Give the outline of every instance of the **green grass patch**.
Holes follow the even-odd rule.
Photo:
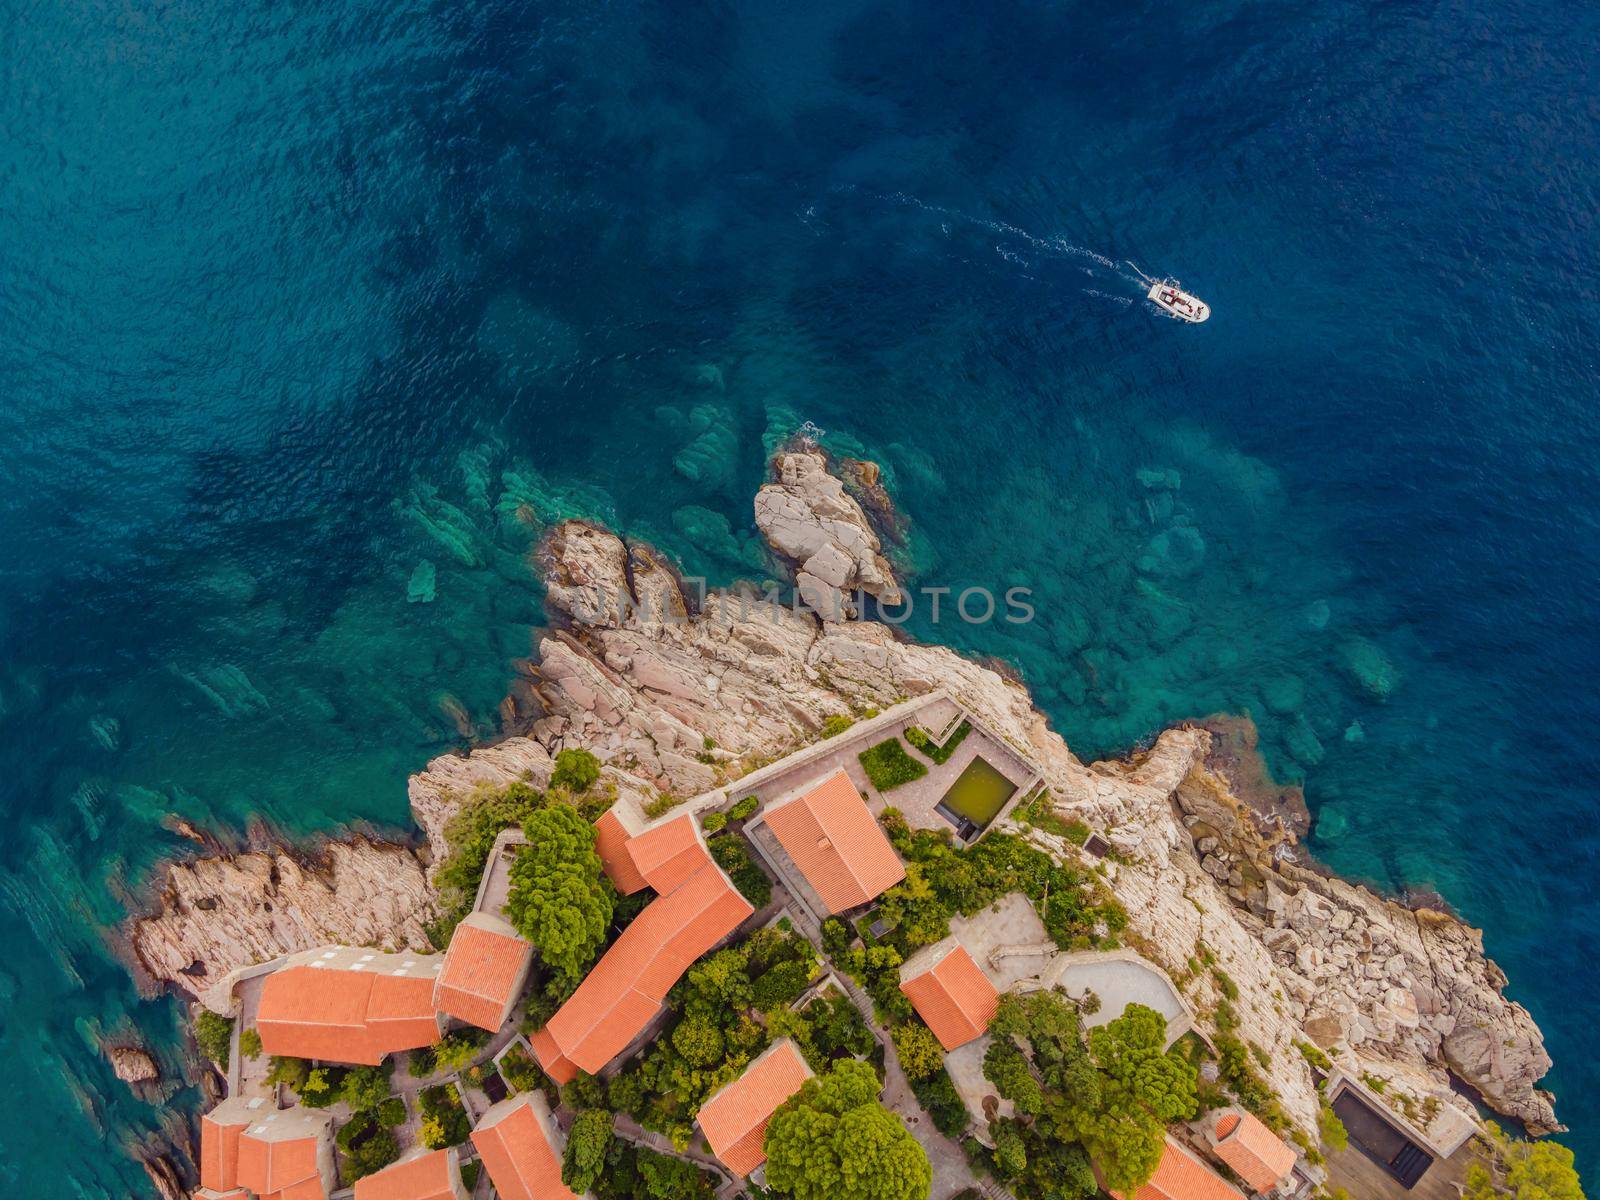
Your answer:
[[[899,738],[891,738],[869,748],[857,756],[873,786],[880,792],[886,792],[927,775],[927,768],[908,753]]]
[[[919,727],[908,727],[905,732],[905,740],[936,764],[942,765],[949,760],[971,730],[970,723],[964,720],[943,745],[933,742],[929,734]]]

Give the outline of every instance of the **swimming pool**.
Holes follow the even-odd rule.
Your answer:
[[[1015,792],[1018,786],[983,758],[975,757],[962,772],[948,790],[936,809],[955,824],[963,840],[969,840],[991,822]]]

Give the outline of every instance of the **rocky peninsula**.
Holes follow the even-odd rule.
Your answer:
[[[943,689],[1039,766],[1061,823],[1082,822],[1111,849],[1092,864],[1130,914],[1126,941],[1177,980],[1202,1029],[1226,1006],[1294,1124],[1315,1131],[1319,1104],[1312,1064],[1317,1048],[1352,1078],[1376,1078],[1419,1126],[1474,1119],[1452,1076],[1535,1134],[1559,1129],[1551,1096],[1537,1086],[1551,1063],[1530,1013],[1503,995],[1506,977],[1484,953],[1481,934],[1443,910],[1412,908],[1313,869],[1296,843],[1301,822],[1252,802],[1229,738],[1197,723],[1172,728],[1122,760],[1082,763],[1053,730],[1022,683],[940,646],[914,644],[885,624],[859,619],[848,597],[857,588],[890,602],[901,593],[878,530],[842,476],[859,484],[864,472],[802,447],[779,453],[755,503],[756,521],[812,610],[760,603],[756,592],[691,596],[662,555],[591,524],[569,521],[548,530],[536,554],[554,624],[542,634],[525,684],[538,713],[521,736],[435,760],[408,782],[411,811],[428,845],[422,851],[361,836],[332,841],[310,856],[274,851],[197,858],[168,868],[156,910],[129,923],[130,950],[150,980],[198,998],[237,967],[329,942],[422,950],[438,904],[428,865],[444,857],[446,821],[473,787],[522,779],[545,785],[557,751],[578,746],[600,757],[614,786],[642,797],[689,797],[732,786],[743,775],[821,736],[825,723]],[[1037,822],[1025,834],[1064,858],[1085,855],[1077,844]]]

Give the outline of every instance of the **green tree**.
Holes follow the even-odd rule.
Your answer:
[[[358,1066],[349,1071],[342,1083],[342,1097],[350,1106],[353,1111],[358,1111],[378,1108],[390,1095],[390,1070],[385,1066]]]
[[[252,1027],[242,1031],[240,1037],[240,1050],[245,1057],[253,1060],[259,1057],[263,1051],[262,1041],[258,1030]]]
[[[936,1036],[920,1021],[904,1021],[893,1029],[892,1037],[899,1062],[908,1079],[915,1080],[931,1076],[944,1067],[944,1050]]]
[[[443,949],[455,927],[468,912],[497,835],[505,829],[523,825],[531,815],[545,804],[545,797],[525,781],[515,781],[500,788],[482,786],[468,798],[446,824],[444,832],[449,849],[436,875],[443,912],[439,922],[428,930],[431,940]]]
[[[611,1145],[614,1120],[613,1114],[603,1109],[589,1109],[578,1114],[569,1133],[563,1159],[562,1182],[575,1193],[582,1194],[589,1191],[605,1165],[607,1153]]]
[[[573,808],[555,805],[533,813],[524,824],[529,843],[518,854],[510,870],[510,888],[506,911],[517,931],[534,945],[544,962],[573,981],[582,977],[603,944],[613,911],[614,892],[605,877],[595,843],[595,830]]]
[[[233,1021],[201,1006],[194,1016],[194,1034],[199,1048],[207,1058],[226,1071],[229,1061]]]
[[[556,757],[550,786],[564,789],[575,795],[585,792],[599,779],[601,764],[594,754],[580,748],[562,749]]]
[[[679,1022],[671,1034],[671,1045],[683,1059],[692,1066],[703,1067],[714,1065],[722,1060],[724,1052],[724,1040],[721,1031],[715,1023],[703,1015],[691,1015]]]
[[[1059,1107],[1059,1123],[1081,1142],[1101,1172],[1109,1189],[1132,1193],[1149,1179],[1161,1157],[1167,1123],[1191,1117],[1196,1110],[1196,1070],[1186,1060],[1164,1051],[1165,1017],[1144,1006],[1131,1003],[1120,1017],[1090,1033],[1088,1059],[1065,1062],[1059,1074],[1065,1103]]]
[[[1044,1110],[1043,1088],[1033,1074],[1026,1056],[1009,1037],[995,1036],[986,1050],[983,1065],[983,1074],[996,1088],[1000,1096],[1013,1102],[1019,1112],[1028,1115],[1037,1115]]]
[[[275,1085],[284,1084],[297,1093],[304,1087],[310,1072],[310,1064],[304,1059],[282,1056],[272,1056],[269,1060],[267,1083]]]
[[[1020,1178],[1026,1170],[1028,1162],[1027,1148],[1020,1125],[1014,1121],[999,1121],[990,1126],[994,1144],[994,1162],[997,1172],[1003,1179],[1012,1180]]]
[[[1557,1143],[1546,1141],[1521,1141],[1510,1138],[1494,1122],[1485,1125],[1484,1137],[1489,1149],[1485,1161],[1473,1164],[1468,1170],[1464,1200],[1585,1200],[1572,1150]]]
[[[927,1200],[931,1185],[931,1169],[925,1154],[898,1117],[878,1102],[878,1081],[870,1065],[852,1060],[837,1064],[825,1075],[813,1077],[773,1115],[765,1136],[768,1184],[775,1190],[791,1194],[797,1200]]]
[[[336,1103],[342,1096],[342,1073],[336,1068],[318,1067],[310,1070],[298,1093],[301,1103],[309,1107],[324,1108]]]

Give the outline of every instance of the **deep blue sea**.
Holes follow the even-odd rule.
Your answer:
[[[292,833],[407,822],[404,777],[435,753],[499,732],[497,708],[542,616],[526,552],[540,525],[572,513],[606,520],[718,581],[764,571],[749,506],[771,444],[810,420],[834,449],[882,460],[912,530],[906,561],[922,585],[1032,587],[1038,618],[1028,626],[911,623],[918,634],[1013,661],[1080,756],[1116,754],[1179,718],[1248,711],[1279,776],[1304,781],[1326,861],[1384,888],[1436,887],[1475,924],[1548,1035],[1561,1110],[1586,1168],[1600,1155],[1596,579],[1600,571],[1596,304],[1600,9],[1517,0],[1456,3],[593,4],[0,0],[0,905],[0,1192],[44,1199],[147,1195],[144,1177],[119,1151],[160,1126],[95,1053],[95,1035],[140,1026],[177,1068],[175,1006],[138,999],[106,940],[162,857],[191,849],[159,824],[171,812],[221,832],[257,815]],[[1216,310],[1202,328],[1162,319],[1142,299],[1134,268],[1178,276]]]

